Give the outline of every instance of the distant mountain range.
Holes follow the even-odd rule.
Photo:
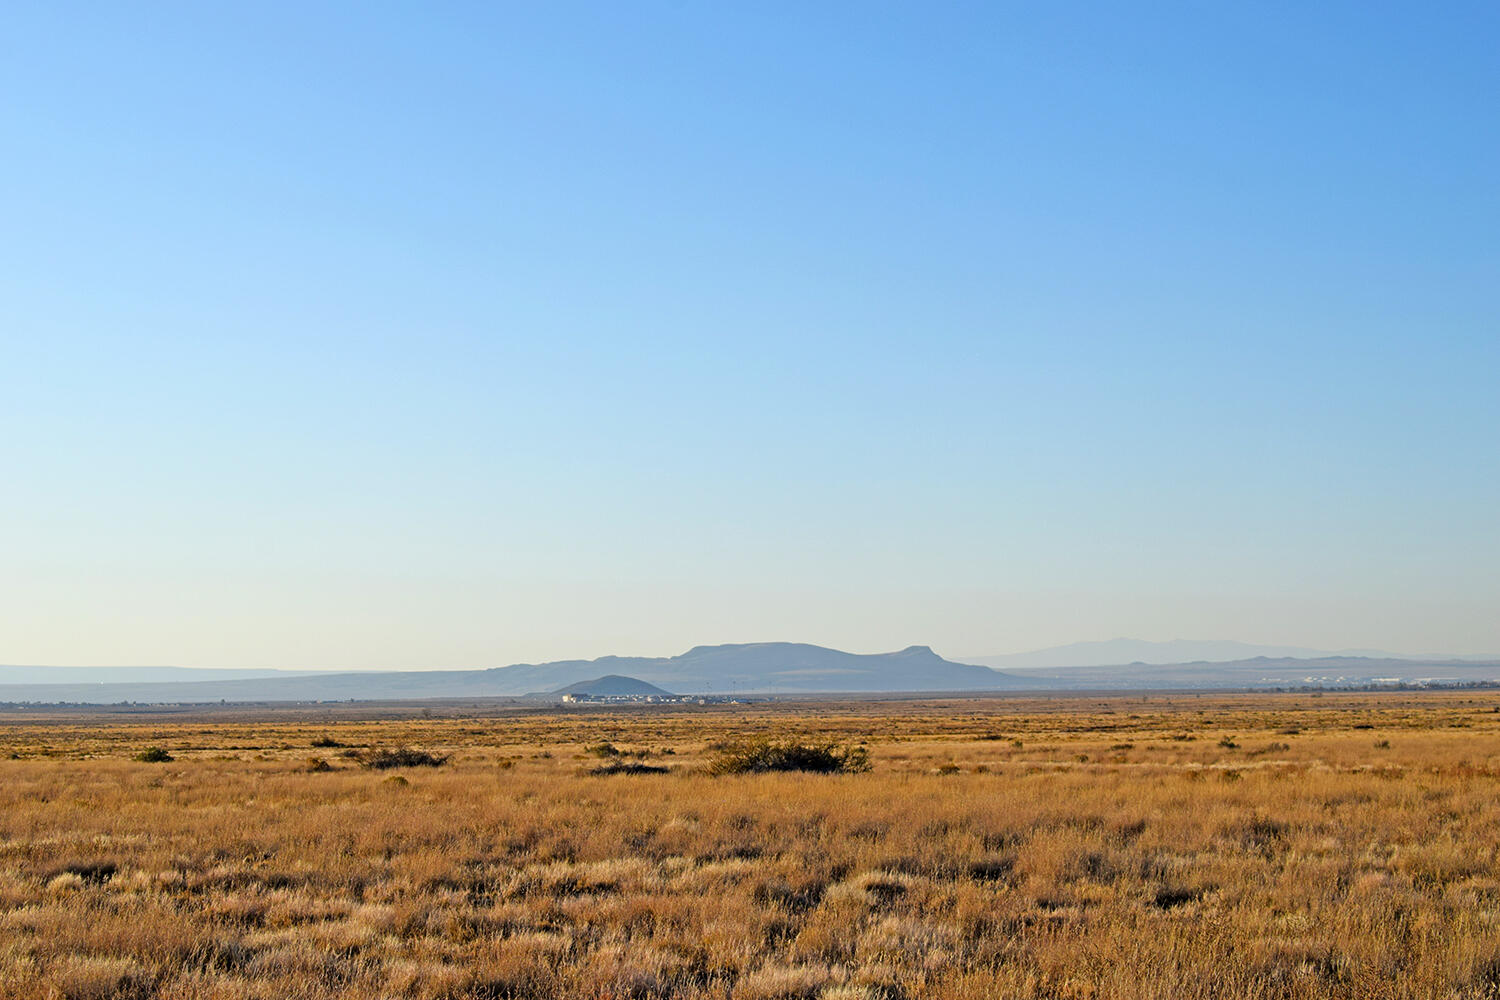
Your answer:
[[[854,654],[807,644],[773,642],[696,647],[675,657],[615,657],[518,665],[490,669],[345,673],[183,681],[71,683],[70,668],[56,668],[52,683],[0,684],[0,701],[111,703],[126,701],[153,702],[388,700],[517,696],[539,691],[551,691],[605,674],[626,675],[677,693],[729,695],[791,693],[990,690],[1019,687],[1024,682],[988,668],[945,660],[924,645],[884,654]]]
[[[1455,684],[1500,681],[1500,660],[1408,659],[1357,657],[1281,658],[1257,657],[1237,661],[1164,664],[1141,663],[1082,667],[1034,668],[1014,674],[1031,690],[1142,690],[1366,686],[1374,684]]]
[[[1175,640],[1158,642],[1118,637],[1112,640],[1081,642],[1020,653],[964,657],[964,661],[1004,670],[1027,670],[1045,668],[1118,666],[1140,664],[1226,663],[1257,658],[1294,659],[1358,658],[1415,661],[1480,661],[1500,659],[1500,656],[1444,654],[1413,656],[1368,649],[1323,650],[1301,647],[1260,645],[1224,640]]]
[[[1459,683],[1500,680],[1500,659],[1259,655],[1226,660],[1151,662],[1144,657],[1266,649],[1281,654],[1286,647],[1258,647],[1235,643],[1143,643],[1137,640],[1118,640],[1039,651],[1006,672],[945,659],[924,645],[884,654],[854,654],[807,644],[780,642],[700,646],[674,657],[607,657],[475,670],[405,671],[319,674],[284,671],[199,671],[188,668],[82,668],[0,667],[0,702],[150,703],[374,701],[508,697],[588,691],[602,682],[684,694],[739,695],[835,693],[1189,689],[1361,685],[1375,683]]]

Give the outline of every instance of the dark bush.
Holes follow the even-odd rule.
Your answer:
[[[86,883],[92,885],[101,885],[107,882],[117,874],[118,868],[116,863],[108,861],[78,861],[69,863],[52,872],[51,875],[68,874],[76,875]]]
[[[1014,867],[1014,859],[1009,857],[1000,857],[971,862],[968,868],[968,876],[975,881],[999,881],[1008,877]]]
[[[175,758],[163,748],[157,746],[153,746],[145,749],[134,756],[135,761],[156,763],[157,762],[172,762]]]
[[[663,774],[669,772],[669,768],[635,762],[625,762],[613,761],[607,764],[596,767],[587,772],[592,775],[603,776],[621,774]]]
[[[1193,902],[1201,898],[1202,894],[1200,889],[1178,886],[1161,886],[1155,893],[1152,899],[1152,905],[1161,909],[1169,909]]]
[[[381,770],[403,767],[413,767],[420,766],[437,767],[443,765],[449,759],[449,755],[435,755],[425,751],[407,748],[375,750],[367,755],[361,756],[360,761],[365,767]]]
[[[337,748],[345,746],[345,744],[331,737],[326,736],[322,736],[311,741],[310,745],[315,748]]]
[[[719,751],[709,764],[709,772],[714,775],[798,771],[821,773],[851,773],[868,771],[870,767],[867,750],[859,746],[842,746],[832,743],[809,744],[788,740],[761,739],[729,746]]]

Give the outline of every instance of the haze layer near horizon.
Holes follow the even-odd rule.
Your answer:
[[[226,667],[461,667],[615,654],[667,655],[697,644],[791,638],[847,649],[1019,650],[1121,634],[1230,636],[1250,642],[1471,653],[1500,649],[1500,470],[1497,70],[1493,5],[1398,10],[1334,3],[1311,9],[777,5],[735,11],[661,4],[408,8],[268,3],[245,9],[17,6],[4,12],[1,186],[9,238],[1,243],[0,434],[0,662],[171,663]]]

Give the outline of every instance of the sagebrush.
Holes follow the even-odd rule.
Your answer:
[[[722,747],[709,762],[708,769],[712,775],[802,771],[818,773],[859,773],[869,770],[870,764],[867,748],[856,745],[840,745],[834,742],[806,742],[791,738],[781,739],[766,738],[740,742]]]

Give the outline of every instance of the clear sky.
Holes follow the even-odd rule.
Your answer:
[[[321,667],[479,666],[610,653],[668,655],[698,643],[792,639],[869,652],[925,643],[948,655],[980,655],[1120,635],[1469,653],[1500,650],[1500,5],[1475,4],[137,3],[12,2],[0,18],[0,663]]]

